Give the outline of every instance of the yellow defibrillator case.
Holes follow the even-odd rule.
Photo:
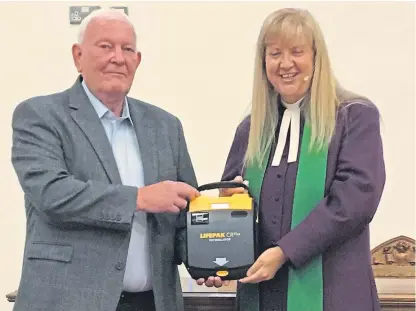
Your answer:
[[[195,279],[204,278],[211,276],[218,276],[225,280],[236,280],[246,276],[247,271],[255,260],[257,244],[256,222],[258,215],[255,201],[250,194],[248,186],[243,183],[233,182],[215,182],[198,187],[199,191],[224,188],[234,188],[241,187],[246,189],[248,193],[235,194],[229,197],[214,197],[201,195],[188,203],[187,212],[187,256],[185,265],[191,277]]]

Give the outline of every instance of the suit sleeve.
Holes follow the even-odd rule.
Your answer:
[[[125,231],[130,230],[133,215],[136,208],[137,188],[128,186],[107,184],[94,181],[85,182],[77,179],[69,173],[66,164],[61,140],[58,133],[28,101],[18,105],[13,114],[12,121],[13,136],[12,141],[12,163],[26,199],[38,212],[44,216],[45,220],[55,224],[78,227],[82,226],[108,228]]]
[[[196,188],[198,186],[196,177],[190,156],[188,150],[186,141],[184,136],[183,127],[180,121],[177,119],[178,141],[177,143],[178,147],[177,170],[178,181],[186,183]],[[176,253],[175,258],[175,263],[179,265],[186,262],[186,210],[182,210],[178,216],[177,220],[175,249]]]
[[[281,239],[278,243],[295,268],[300,267],[316,256],[323,253],[326,249],[337,243],[341,243],[357,232],[364,229],[371,221],[376,211],[381,198],[385,182],[385,169],[382,142],[380,131],[379,113],[376,107],[371,104],[354,104],[343,108],[347,113],[344,119],[345,120],[341,145],[339,152],[336,174],[325,197],[307,217],[296,227]]]

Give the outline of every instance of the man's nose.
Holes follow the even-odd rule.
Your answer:
[[[122,48],[118,46],[117,45],[113,51],[113,53],[112,62],[113,62],[119,65],[123,65],[125,62],[125,60]]]

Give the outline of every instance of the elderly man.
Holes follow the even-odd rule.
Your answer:
[[[146,311],[183,310],[180,282],[177,266],[181,261],[184,244],[184,210],[188,200],[200,195],[195,188],[197,184],[180,121],[174,116],[158,108],[127,96],[142,56],[136,49],[136,36],[134,28],[126,15],[117,11],[99,10],[86,17],[80,29],[79,42],[72,47],[73,59],[80,76],[72,87],[64,92],[29,99],[18,105],[13,114],[13,135],[12,162],[24,193],[27,218],[27,231],[21,279],[14,311],[116,311],[129,310]]]

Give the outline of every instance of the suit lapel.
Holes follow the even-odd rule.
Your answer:
[[[70,89],[69,97],[71,113],[70,113],[73,119],[78,125],[84,133],[98,157],[111,183],[117,184],[121,184],[121,180],[111,146],[107,137],[103,126],[95,110],[89,100],[81,84],[81,80],[79,78],[74,86]]]
[[[156,130],[157,126],[154,120],[147,115],[144,107],[131,98],[128,98],[129,107],[131,119],[132,119],[139,145],[140,152],[142,160],[144,175],[144,181],[146,186],[158,182],[158,171],[159,167],[158,163],[157,134]]]

